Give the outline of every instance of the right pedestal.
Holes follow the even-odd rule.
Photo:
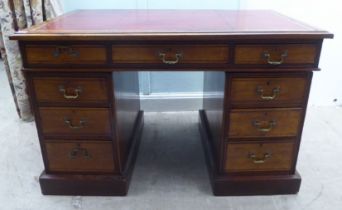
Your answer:
[[[288,194],[295,194],[299,191],[301,182],[301,178],[298,172],[292,175],[258,175],[254,176],[250,175],[239,175],[227,176],[218,174],[215,160],[215,156],[213,155],[211,141],[208,134],[208,127],[204,111],[201,109],[199,113],[200,117],[200,122],[199,126],[201,134],[203,146],[205,153],[207,166],[214,195],[218,196],[247,195],[265,195]]]

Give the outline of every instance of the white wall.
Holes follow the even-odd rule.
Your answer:
[[[272,9],[311,25],[322,29],[327,30],[335,35],[334,39],[325,40],[323,45],[320,66],[322,71],[314,73],[314,77],[310,97],[309,105],[334,105],[332,104],[342,105],[342,71],[341,67],[342,55],[342,9],[341,2],[337,0],[259,0],[240,0],[240,9]],[[333,99],[337,99],[336,103]]]
[[[96,1],[92,0],[61,0],[64,5],[66,11],[69,11],[77,9],[226,9],[237,8],[239,4],[239,0],[100,0]]]

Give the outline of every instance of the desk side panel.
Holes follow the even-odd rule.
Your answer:
[[[220,147],[221,139],[223,135],[223,128],[222,130],[224,111],[224,99],[225,93],[224,95],[225,85],[225,72],[205,72],[204,74],[203,109],[207,119],[209,127],[209,134],[212,140],[211,144],[214,150],[216,160],[220,160]],[[217,164],[218,166],[218,161]]]
[[[118,140],[119,157],[121,169],[122,172],[125,167],[126,162],[130,149],[132,142],[134,132],[134,128],[136,124],[137,117],[140,110],[139,91],[138,72],[136,71],[123,72],[123,71],[112,72],[113,81],[114,93],[115,124],[116,136]]]

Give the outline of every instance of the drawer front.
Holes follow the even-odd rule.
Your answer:
[[[285,143],[258,143],[236,144],[227,144],[226,153],[226,159],[224,167],[225,172],[230,173],[238,172],[259,171],[290,171],[292,167],[294,152],[295,143],[289,142]]]
[[[108,83],[105,78],[82,78],[60,77],[34,77],[32,80],[34,89],[38,103],[66,103],[70,104],[79,103],[91,103],[93,104],[108,103]]]
[[[39,110],[40,117],[42,130],[43,134],[49,136],[61,136],[65,135],[80,136],[110,136],[111,132],[110,113],[108,109],[102,108],[60,108],[41,107]]]
[[[241,105],[244,106],[261,106],[268,107],[277,105],[280,106],[284,106],[295,105],[299,106],[306,101],[307,95],[307,89],[310,82],[309,77],[269,77],[261,78],[239,77],[234,77],[231,81],[230,100],[232,105],[235,106]]]
[[[112,172],[116,171],[115,166],[113,159],[113,151],[111,142],[104,142],[98,141],[90,142],[65,141],[62,140],[58,141],[49,141],[45,143],[46,153],[47,158],[48,162],[48,168],[50,172]]]
[[[318,46],[313,44],[286,44],[282,45],[237,45],[235,49],[235,64],[263,64],[271,66],[276,66],[290,64],[309,64],[314,65],[316,62],[318,51]]]
[[[85,64],[106,64],[106,50],[105,46],[99,45],[72,45],[68,46],[46,45],[26,45],[25,48],[26,55],[26,59],[28,64]]]
[[[245,110],[233,110],[230,112],[229,127],[229,137],[234,138],[276,137],[286,137],[297,136],[300,129],[301,123],[302,113],[302,109],[298,108],[291,109],[267,109]]]
[[[161,45],[115,45],[112,49],[112,59],[114,63],[126,63],[130,64],[139,63],[160,64],[171,65],[176,64],[199,63],[214,63],[223,64],[228,62],[229,49],[228,46],[222,45],[173,45],[169,46]]]

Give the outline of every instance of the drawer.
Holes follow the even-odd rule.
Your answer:
[[[40,103],[64,103],[72,105],[76,103],[93,104],[101,104],[108,103],[108,87],[109,85],[106,78],[83,78],[61,77],[34,77],[32,80],[37,102]]]
[[[89,136],[110,136],[111,132],[110,113],[108,109],[104,108],[59,108],[41,107],[39,109],[41,129],[43,134],[47,136],[61,136],[65,135],[86,137]]]
[[[131,64],[138,63],[161,64],[171,65],[175,64],[200,63],[207,64],[214,63],[223,64],[228,62],[229,49],[228,46],[222,45],[172,45],[168,46],[164,45],[114,45],[112,49],[112,59],[114,63],[126,63]]]
[[[233,106],[265,106],[263,107],[272,106],[291,106],[289,105],[299,106],[305,102],[307,97],[308,86],[310,83],[310,77],[304,76],[306,77],[300,77],[233,77],[231,80],[230,97],[230,101]]]
[[[115,166],[113,159],[113,151],[111,142],[93,141],[82,142],[76,141],[66,141],[60,140],[58,141],[47,141],[45,144],[47,161],[48,163],[48,170],[51,172],[112,172],[116,171]]]
[[[26,56],[26,60],[28,64],[106,64],[106,50],[105,46],[99,45],[68,45],[64,46],[52,45],[26,45],[25,48]]]
[[[238,172],[269,171],[289,171],[292,169],[294,153],[295,144],[292,142],[280,143],[260,143],[226,144],[226,158],[224,168],[225,172],[230,173]]]
[[[318,53],[319,53],[318,45],[312,44],[283,44],[281,45],[237,45],[235,48],[235,64],[263,64],[271,66],[274,66],[290,64],[305,64],[314,65],[316,62]]]
[[[302,109],[298,108],[291,108],[287,109],[249,109],[231,110],[229,118],[229,138],[240,138],[273,137],[282,137],[297,136],[300,130],[302,118]]]

